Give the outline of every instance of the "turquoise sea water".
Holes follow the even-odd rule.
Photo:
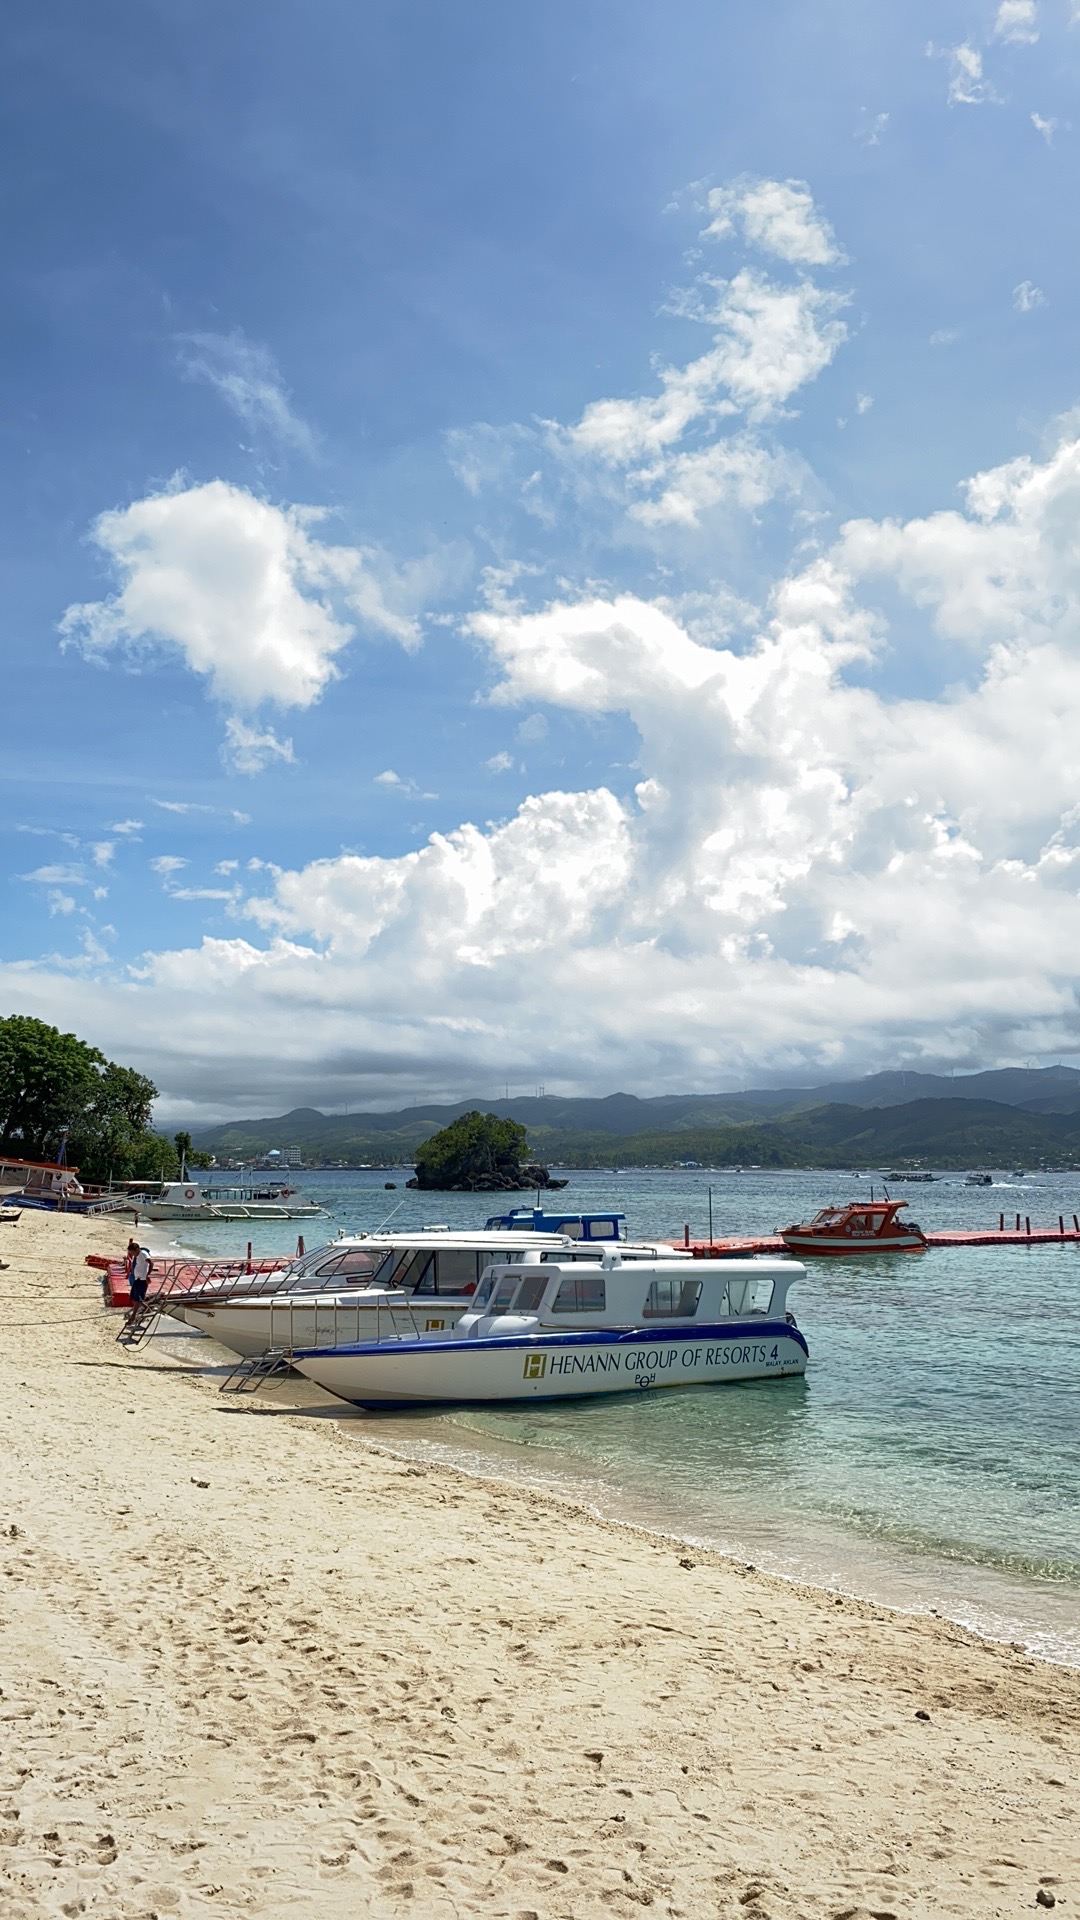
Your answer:
[[[789,1300],[810,1345],[806,1379],[509,1409],[428,1411],[407,1415],[342,1415],[386,1443],[573,1493],[598,1511],[736,1554],[782,1573],[906,1606],[936,1609],[978,1628],[1080,1664],[1080,1247],[989,1247],[811,1263]],[[716,1233],[770,1231],[832,1200],[869,1196],[864,1175],[676,1172],[573,1173],[561,1201],[583,1209],[622,1208],[632,1235],[706,1235],[710,1185]],[[971,1189],[959,1174],[894,1190],[924,1227],[996,1227],[1000,1211],[1046,1226],[1080,1211],[1080,1175],[1042,1175]],[[384,1191],[385,1174],[304,1174],[303,1190],[329,1210],[326,1223],[302,1222],[308,1246],[344,1228],[375,1227],[392,1211],[395,1226],[483,1224],[485,1199]],[[251,1228],[192,1228],[187,1243],[213,1251],[242,1251]],[[297,1222],[258,1228],[255,1251],[295,1249]],[[285,1388],[300,1404],[314,1389]]]

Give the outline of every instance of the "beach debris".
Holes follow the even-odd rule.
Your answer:
[[[1056,1906],[1056,1897],[1047,1887],[1039,1886],[1036,1895],[1036,1904],[1044,1908],[1052,1908]]]
[[[931,1721],[931,1715],[926,1709],[919,1709],[915,1711],[914,1718],[927,1722]]]
[[[697,1564],[692,1558],[682,1557],[679,1561],[680,1568],[688,1570],[693,1570]]]
[[[585,1757],[599,1764],[603,1761],[604,1755],[603,1750],[595,1749],[585,1750]]]
[[[197,1487],[204,1489],[209,1488],[210,1483],[206,1480],[196,1478],[192,1475],[191,1480],[191,1484]]]

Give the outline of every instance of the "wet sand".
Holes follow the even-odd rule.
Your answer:
[[[538,1492],[399,1459],[326,1407],[222,1398],[206,1367],[225,1356],[197,1340],[123,1354],[82,1254],[123,1245],[124,1225],[29,1216],[0,1232],[0,1576],[0,1891],[10,1920],[85,1913],[111,1920],[172,1916],[479,1916],[579,1920],[652,1908],[663,1916],[1001,1916],[1080,1904],[1080,1674],[974,1638],[959,1628],[781,1582],[703,1553],[605,1523]]]

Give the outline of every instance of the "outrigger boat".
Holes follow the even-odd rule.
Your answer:
[[[869,1253],[922,1251],[929,1245],[922,1229],[913,1222],[901,1222],[898,1215],[907,1205],[906,1201],[851,1202],[843,1206],[822,1208],[808,1223],[791,1225],[781,1230],[780,1236],[785,1246],[794,1254],[838,1256]]]
[[[627,1258],[625,1248],[610,1247],[592,1260],[541,1257],[539,1251],[489,1268],[468,1310],[448,1332],[389,1333],[383,1338],[287,1352],[280,1357],[344,1402],[382,1409],[437,1403],[528,1402],[646,1390],[662,1386],[719,1384],[798,1375],[806,1371],[807,1344],[786,1306],[788,1290],[805,1269],[785,1258],[688,1262],[671,1254],[649,1260]]]
[[[295,1193],[287,1184],[274,1182],[257,1184],[205,1185],[189,1177],[176,1181],[147,1183],[140,1189],[130,1190],[124,1208],[151,1222],[259,1221],[315,1217],[325,1213],[323,1208]]]

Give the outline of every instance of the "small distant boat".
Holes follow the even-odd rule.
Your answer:
[[[288,1185],[272,1182],[255,1185],[203,1186],[199,1181],[188,1179],[148,1184],[142,1192],[129,1190],[126,1208],[149,1222],[250,1221],[311,1218],[321,1215],[325,1209],[295,1193]]]
[[[626,1240],[625,1214],[621,1212],[587,1213],[575,1212],[547,1212],[543,1207],[513,1208],[505,1214],[489,1217],[485,1224],[487,1230],[519,1231],[565,1235],[570,1238],[594,1243]]]
[[[965,1177],[965,1184],[976,1186],[993,1186],[992,1174],[988,1172],[970,1172]]]
[[[903,1183],[932,1183],[937,1178],[933,1172],[922,1170],[903,1170],[891,1169],[883,1172],[882,1179],[890,1184]]]
[[[808,1223],[797,1223],[781,1230],[780,1236],[788,1249],[795,1254],[837,1256],[857,1254],[924,1250],[928,1243],[922,1229],[913,1222],[902,1222],[898,1217],[907,1202],[886,1200],[878,1202],[854,1202],[838,1207],[824,1207]]]
[[[788,1289],[804,1270],[785,1259],[718,1260],[689,1263],[672,1258],[635,1261],[613,1246],[591,1262],[565,1258],[543,1261],[537,1253],[513,1264],[490,1266],[467,1313],[449,1330],[292,1351],[285,1356],[293,1366],[340,1399],[362,1406],[386,1408],[435,1403],[503,1403],[612,1394],[674,1386],[730,1383],[803,1374],[807,1361],[807,1342],[786,1308]]]

